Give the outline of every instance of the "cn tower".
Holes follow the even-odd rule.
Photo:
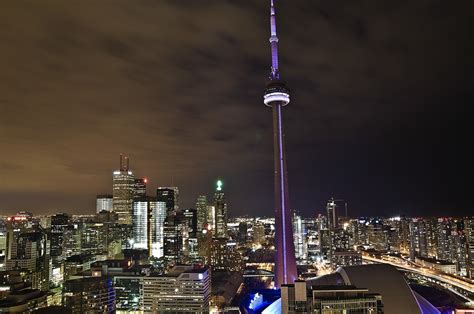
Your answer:
[[[264,105],[272,108],[273,116],[274,161],[275,225],[275,245],[276,249],[275,270],[275,286],[279,287],[284,284],[291,284],[297,279],[297,275],[295,253],[293,238],[292,221],[289,204],[289,199],[286,158],[284,144],[284,136],[282,122],[282,108],[290,102],[290,95],[285,83],[280,78],[278,63],[278,39],[276,29],[276,20],[274,2],[275,1],[271,0],[270,13],[270,20],[271,34],[270,39],[272,62],[271,70],[268,83],[265,90],[264,99]]]

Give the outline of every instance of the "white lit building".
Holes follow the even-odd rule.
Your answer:
[[[102,211],[106,211],[110,212],[113,211],[113,196],[111,195],[97,195],[96,202],[96,212],[99,213]]]
[[[191,266],[175,266],[168,274],[161,276],[151,276],[143,278],[140,289],[141,303],[141,307],[144,312],[163,313],[209,313],[209,302],[211,290],[211,280],[209,270],[205,268],[199,269],[195,269]]]

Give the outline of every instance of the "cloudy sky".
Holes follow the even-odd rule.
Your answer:
[[[273,195],[271,111],[262,104],[262,96],[269,70],[269,37],[268,0],[184,0],[20,1],[6,0],[0,4],[0,215],[26,209],[38,214],[65,211],[72,213],[93,213],[96,194],[111,193],[112,171],[118,168],[119,153],[129,154],[133,173],[150,179],[149,192],[152,196],[155,186],[177,185],[180,189],[182,207],[192,207],[198,194],[211,195],[216,178],[224,179],[231,215],[272,214]],[[350,1],[282,0],[277,2],[281,74],[292,91],[292,103],[284,109],[291,201],[292,207],[307,216],[322,212],[327,199],[332,196],[348,200],[352,215],[372,214],[443,215],[472,213],[472,139],[473,125],[466,108],[473,105],[473,28],[472,5],[471,1],[407,0]]]

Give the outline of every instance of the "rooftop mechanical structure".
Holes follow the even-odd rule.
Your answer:
[[[275,225],[275,235],[276,257],[275,273],[276,277],[274,286],[279,287],[283,284],[292,284],[297,278],[297,274],[291,215],[290,211],[286,160],[284,144],[284,136],[282,122],[282,108],[290,102],[290,93],[285,83],[281,80],[278,65],[278,39],[276,29],[276,21],[274,0],[271,0],[270,13],[270,19],[271,35],[269,39],[271,47],[272,64],[268,83],[265,90],[264,97],[264,104],[272,109],[273,115],[274,162]]]

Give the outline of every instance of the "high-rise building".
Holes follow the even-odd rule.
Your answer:
[[[150,214],[150,201],[145,197],[144,197],[133,200],[133,226],[132,230],[133,248],[136,249],[149,249],[149,242],[150,220],[149,222]]]
[[[100,213],[101,211],[105,211],[112,212],[113,210],[113,196],[111,195],[97,195],[96,202],[96,213]]]
[[[181,262],[184,255],[183,248],[183,226],[185,222],[177,215],[171,215],[167,216],[164,222],[163,234],[164,240],[163,247],[163,251],[165,259],[169,262],[173,262],[177,264]]]
[[[177,187],[161,187],[157,188],[157,201],[166,203],[167,212],[167,216],[171,215],[175,213],[179,210],[178,201],[179,191]]]
[[[208,216],[207,207],[207,199],[205,195],[199,195],[196,202],[197,220],[197,231],[200,232],[204,229],[207,228],[207,220]]]
[[[167,213],[167,208],[165,202],[158,201],[154,201],[150,203],[150,223],[151,245],[151,255],[157,258],[161,258],[165,252],[163,252],[164,246],[164,225]]]
[[[171,271],[164,276],[147,276],[142,280],[141,295],[142,309],[147,313],[193,313],[200,314],[209,313],[209,304],[211,289],[211,280],[209,270],[205,268],[195,269],[191,266],[175,266]]]
[[[438,218],[438,229],[437,233],[438,237],[437,259],[446,261],[450,259],[451,252],[450,247],[450,237],[453,229],[452,222],[451,218]]]
[[[140,199],[144,197],[146,197],[147,178],[136,178],[134,182],[134,199]]]
[[[133,173],[129,169],[129,161],[128,157],[120,155],[120,169],[113,172],[113,209],[118,215],[118,223],[123,224],[130,225],[132,224],[133,208],[133,199],[135,187],[135,179]]]
[[[338,222],[337,207],[335,202],[334,199],[331,198],[328,202],[326,206],[327,214],[327,218],[328,228],[330,229],[334,229],[339,227]]]
[[[282,121],[282,107],[286,106],[290,101],[289,91],[284,83],[280,78],[278,63],[278,40],[276,29],[276,18],[275,14],[274,1],[271,0],[270,17],[271,34],[270,38],[272,61],[270,76],[270,80],[266,87],[264,98],[265,105],[272,108],[273,115],[274,161],[274,172],[275,214],[275,248],[276,246],[275,270],[276,278],[275,283],[278,288],[282,284],[289,284],[294,282],[297,278],[296,262],[292,230],[291,216],[288,187],[286,156],[284,146],[284,139]]]
[[[299,259],[306,259],[307,257],[307,242],[305,226],[303,222],[303,220],[301,216],[297,216],[295,215],[293,219],[294,242],[295,248],[296,258]]]
[[[51,250],[51,257],[54,261],[55,258],[63,256],[63,252],[64,232],[68,228],[70,217],[67,213],[59,213],[51,216],[51,230],[50,234]]]
[[[221,180],[217,180],[216,189],[214,196],[215,218],[215,225],[214,227],[215,231],[214,233],[215,237],[227,237],[227,206],[226,199],[224,193],[222,189],[223,184]]]

